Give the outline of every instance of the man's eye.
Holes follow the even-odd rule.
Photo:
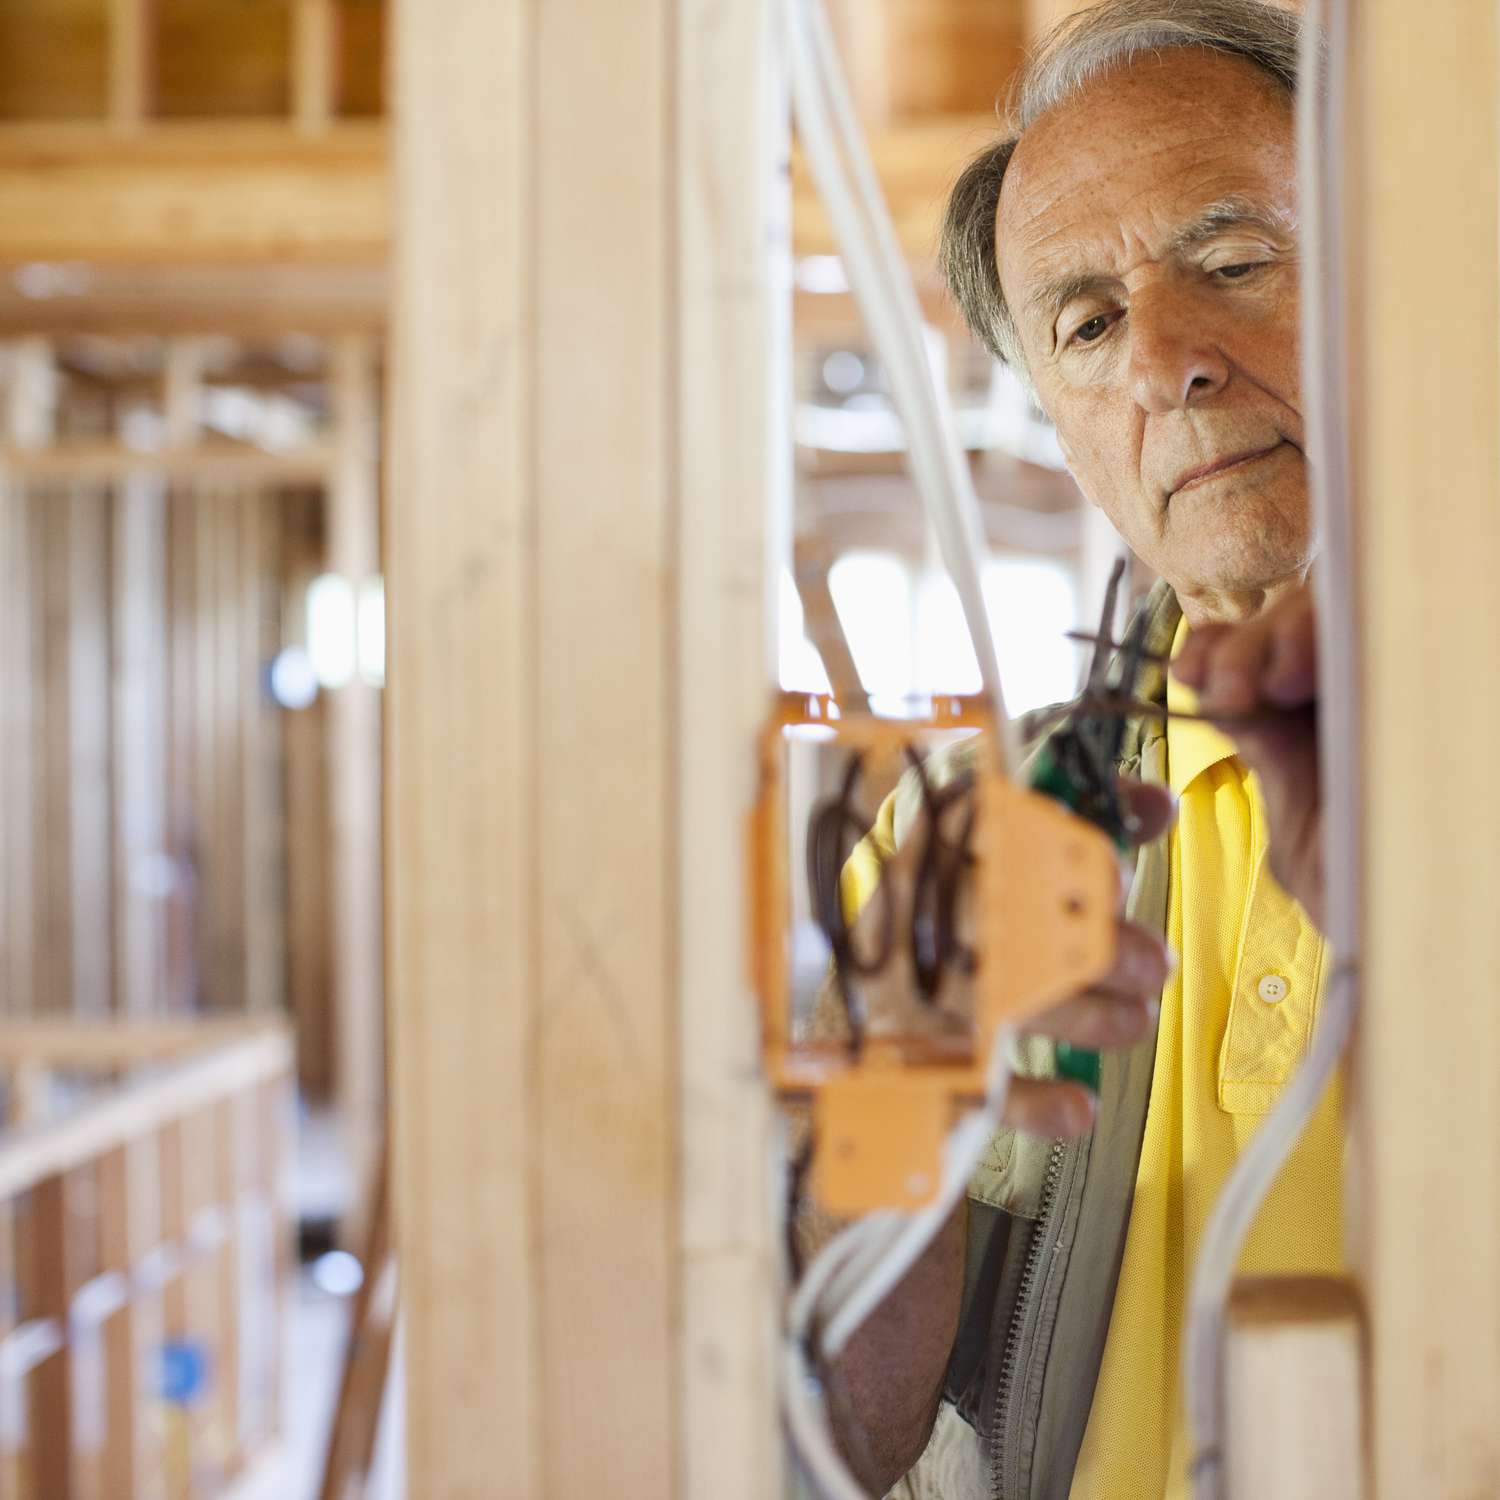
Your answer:
[[[1264,263],[1260,262],[1248,262],[1234,264],[1222,267],[1216,269],[1213,274],[1223,279],[1230,280],[1241,279],[1262,268]]]
[[[1102,336],[1109,326],[1109,316],[1100,314],[1091,318],[1081,325],[1073,334],[1073,340],[1077,342],[1090,343],[1095,341]]]

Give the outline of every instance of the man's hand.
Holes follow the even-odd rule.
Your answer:
[[[1173,969],[1169,952],[1159,933],[1122,919],[1117,924],[1116,954],[1112,970],[1093,987],[1056,1005],[1030,1022],[1026,1030],[1090,1049],[1132,1046],[1144,1037],[1156,1020],[1157,997]],[[1043,1137],[1072,1138],[1092,1127],[1097,1100],[1085,1086],[1068,1080],[1034,1080],[1014,1076],[1007,1095],[1004,1123]],[[1126,780],[1120,785],[1138,844],[1147,843],[1164,834],[1174,814],[1172,799],[1165,788]]]
[[[1324,913],[1320,791],[1316,719],[1317,665],[1314,605],[1310,589],[1303,586],[1282,598],[1255,619],[1239,625],[1211,625],[1194,628],[1172,667],[1174,675],[1198,692],[1201,712],[1216,720],[1233,739],[1243,761],[1259,778],[1270,828],[1269,864],[1280,885],[1301,903],[1312,921],[1321,928]]]

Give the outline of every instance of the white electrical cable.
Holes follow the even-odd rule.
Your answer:
[[[1358,1001],[1358,784],[1353,771],[1357,727],[1350,497],[1349,493],[1346,346],[1339,271],[1344,264],[1339,193],[1343,159],[1344,83],[1347,60],[1347,0],[1306,0],[1299,61],[1297,132],[1302,228],[1302,369],[1312,510],[1321,546],[1318,568],[1319,715],[1326,933],[1339,960],[1328,982],[1320,1019],[1306,1059],[1230,1173],[1205,1229],[1189,1295],[1183,1377],[1192,1439],[1194,1500],[1219,1500],[1224,1492],[1224,1336],[1226,1304],[1239,1254],[1257,1212],[1311,1117],[1347,1045]],[[1327,88],[1321,87],[1325,12]]]
[[[962,605],[993,719],[991,744],[1003,772],[1020,764],[1015,728],[1007,717],[997,655],[982,590],[983,531],[978,503],[951,413],[937,387],[925,350],[920,309],[865,145],[820,0],[789,0],[787,11],[793,104],[801,142],[837,235],[853,288],[890,380],[896,407],[906,427],[913,475]],[[945,1145],[943,1184],[935,1201],[911,1217],[889,1213],[870,1216],[840,1233],[815,1258],[790,1302],[783,1387],[789,1430],[813,1480],[834,1500],[867,1500],[837,1449],[811,1359],[830,1363],[914,1265],[954,1212],[1000,1120],[1009,1081],[1008,1036],[996,1039],[985,1106],[960,1123]]]
[[[839,1232],[817,1255],[797,1287],[789,1304],[782,1387],[789,1432],[809,1475],[829,1500],[869,1500],[869,1495],[849,1471],[833,1437],[822,1386],[813,1361],[825,1367],[834,1361],[861,1325],[910,1271],[961,1202],[973,1172],[1000,1122],[1011,1075],[1008,1058],[1014,1034],[1006,1030],[997,1037],[985,1105],[961,1121],[945,1143],[942,1187],[934,1201],[910,1217],[891,1211],[872,1214]]]
[[[788,0],[788,34],[793,105],[800,139],[821,198],[832,221],[851,285],[891,383],[895,405],[907,430],[912,473],[937,537],[943,561],[957,590],[993,717],[991,744],[1005,772],[1020,764],[1017,731],[1007,716],[994,642],[982,590],[983,529],[979,505],[951,413],[935,383],[922,341],[920,308],[886,208],[819,0]]]

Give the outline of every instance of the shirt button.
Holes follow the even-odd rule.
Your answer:
[[[1288,982],[1283,977],[1273,974],[1267,974],[1260,979],[1257,986],[1257,993],[1263,1001],[1273,1004],[1278,1003],[1286,997],[1289,991]]]

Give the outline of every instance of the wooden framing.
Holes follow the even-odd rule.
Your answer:
[[[279,1118],[287,1108],[292,1049],[281,1026],[261,1025],[202,1029],[190,1047],[184,1028],[59,1025],[39,1029],[0,1027],[1,1069],[40,1065],[80,1074],[178,1059],[163,1071],[128,1080],[67,1116],[13,1133],[0,1143],[0,1184],[7,1258],[15,1232],[22,1321],[0,1333],[0,1386],[24,1382],[30,1411],[23,1448],[1,1454],[13,1494],[63,1500],[153,1500],[163,1494],[197,1494],[210,1475],[227,1481],[277,1438],[274,1399],[282,1356],[279,1307],[285,1262],[280,1184],[286,1140]],[[189,1420],[192,1485],[172,1481],[165,1460],[159,1395],[141,1384],[143,1374],[160,1366],[163,1336],[190,1341],[208,1358],[208,1405]],[[268,1356],[247,1366],[238,1355],[248,1329],[265,1342]],[[78,1375],[86,1375],[103,1401],[91,1409],[79,1395]],[[241,1370],[270,1393],[240,1387]],[[269,1235],[250,1236],[253,1222],[270,1223]],[[20,1215],[10,1211],[23,1196],[30,1206]]]
[[[0,129],[0,262],[67,260],[177,264],[220,261],[365,263],[383,258],[388,247],[387,158],[383,125],[345,122],[309,137],[289,125],[228,121],[213,125],[153,123],[150,129],[121,135],[97,126],[17,126]]]
[[[333,120],[336,108],[337,18],[335,0],[293,0],[292,92],[294,117],[298,130],[314,135],[327,129]]]
[[[328,783],[331,794],[331,889],[334,945],[332,1046],[336,1097],[356,1204],[344,1231],[345,1243],[359,1243],[385,1128],[386,1092],[381,920],[382,876],[380,821],[381,707],[379,690],[357,669],[348,683],[332,692],[328,706]],[[327,568],[349,581],[357,597],[379,573],[378,346],[369,336],[347,335],[334,342],[330,374],[336,450],[327,497]]]
[[[108,114],[111,126],[120,131],[132,131],[142,128],[151,112],[154,71],[152,55],[153,29],[153,0],[109,0],[108,19]]]
[[[769,1348],[774,1266],[768,1107],[755,1071],[754,1020],[744,981],[742,822],[753,789],[752,730],[766,696],[769,330],[766,230],[773,113],[765,0],[654,0],[627,7],[396,3],[397,211],[392,477],[386,529],[393,651],[388,697],[389,966],[411,1489],[438,1500],[476,1495],[771,1496],[777,1475]]]
[[[1492,0],[1460,0],[1438,21],[1400,0],[1369,0],[1352,8],[1349,179],[1356,386],[1355,451],[1363,684],[1365,887],[1363,1010],[1354,1065],[1355,1122],[1349,1215],[1353,1260],[1368,1305],[1371,1450],[1375,1496],[1448,1500],[1494,1492],[1500,1481],[1500,1277],[1500,1097],[1484,1063],[1500,1053],[1500,1011],[1493,994],[1500,963],[1500,806],[1475,774],[1500,738],[1500,699],[1490,688],[1500,624],[1500,408],[1500,48]],[[1461,251],[1462,273],[1442,274],[1444,259]]]

